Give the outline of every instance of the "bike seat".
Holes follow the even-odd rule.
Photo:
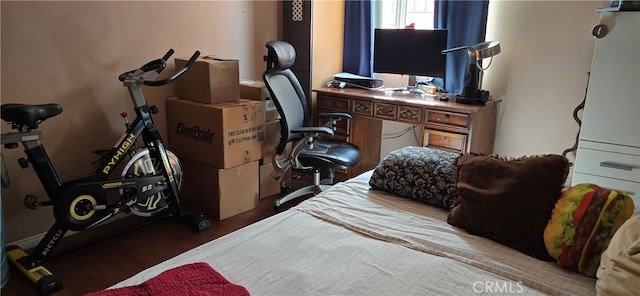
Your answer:
[[[1,105],[1,119],[18,126],[28,126],[31,128],[37,127],[37,124],[49,118],[57,115],[62,112],[62,108],[59,104],[49,103],[51,104],[32,105],[12,103]]]

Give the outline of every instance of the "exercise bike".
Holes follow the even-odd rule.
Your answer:
[[[199,233],[210,228],[212,224],[201,214],[191,214],[186,212],[181,202],[180,189],[182,178],[182,170],[178,158],[166,148],[151,117],[158,112],[157,106],[148,106],[142,91],[141,86],[161,86],[172,82],[188,70],[200,54],[197,50],[184,67],[165,79],[156,80],[174,50],[169,50],[162,58],[151,61],[139,68],[121,74],[118,78],[128,88],[137,118],[129,123],[123,111],[126,130],[121,138],[111,150],[103,150],[96,169],[92,174],[68,180],[60,180],[41,142],[42,132],[38,130],[38,124],[63,112],[59,104],[26,105],[22,104],[1,104],[1,119],[11,124],[12,132],[2,133],[1,142],[6,148],[16,148],[22,143],[27,159],[21,158],[17,160],[22,168],[32,165],[50,200],[38,203],[36,196],[26,195],[25,206],[32,208],[43,205],[53,206],[55,222],[30,254],[15,246],[9,247],[7,253],[10,262],[35,283],[42,294],[50,294],[62,289],[62,282],[41,265],[49,255],[67,231],[83,231],[96,226],[121,213],[131,213],[138,216],[147,217],[164,215],[185,218]],[[119,168],[123,168],[120,175],[114,175]]]

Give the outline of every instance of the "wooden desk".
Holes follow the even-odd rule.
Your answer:
[[[345,178],[350,178],[375,167],[380,161],[380,148],[382,125],[382,119],[411,124],[421,128],[420,145],[459,153],[480,152],[491,153],[493,148],[496,114],[498,101],[492,100],[483,105],[475,105],[455,103],[455,95],[445,95],[451,101],[440,101],[441,95],[430,95],[422,96],[405,92],[389,92],[350,88],[341,89],[337,88],[320,88],[313,91],[317,93],[317,104],[318,112],[347,112],[353,115],[353,119],[339,122],[336,132],[336,137],[342,137],[346,140],[360,147],[362,155],[360,163],[355,167],[341,173],[346,174]],[[324,124],[324,119],[319,119],[318,124]]]

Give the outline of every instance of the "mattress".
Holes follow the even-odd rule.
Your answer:
[[[353,179],[335,185],[330,189],[287,210],[195,248],[143,271],[111,287],[121,287],[139,284],[169,269],[195,262],[206,262],[231,282],[245,287],[252,295],[466,295],[482,293],[494,295],[518,294],[523,295],[595,295],[595,279],[561,269],[556,263],[539,260],[485,238],[473,235],[446,223],[447,211],[369,188],[370,171]]]

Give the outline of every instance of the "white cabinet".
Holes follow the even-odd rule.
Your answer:
[[[591,71],[580,139],[590,141],[637,147],[640,146],[640,18],[640,12],[602,13],[600,24],[608,27],[609,33],[596,41]]]
[[[578,149],[572,182],[573,185],[581,183],[593,183],[603,187],[624,191],[630,194],[634,201],[636,207],[640,207],[640,147],[633,147],[609,144],[590,141],[580,141]]]
[[[640,206],[640,12],[602,12],[600,24],[606,27],[608,33],[596,41],[586,101],[584,109],[572,185],[589,182],[608,188],[627,191],[633,198],[636,206]]]

